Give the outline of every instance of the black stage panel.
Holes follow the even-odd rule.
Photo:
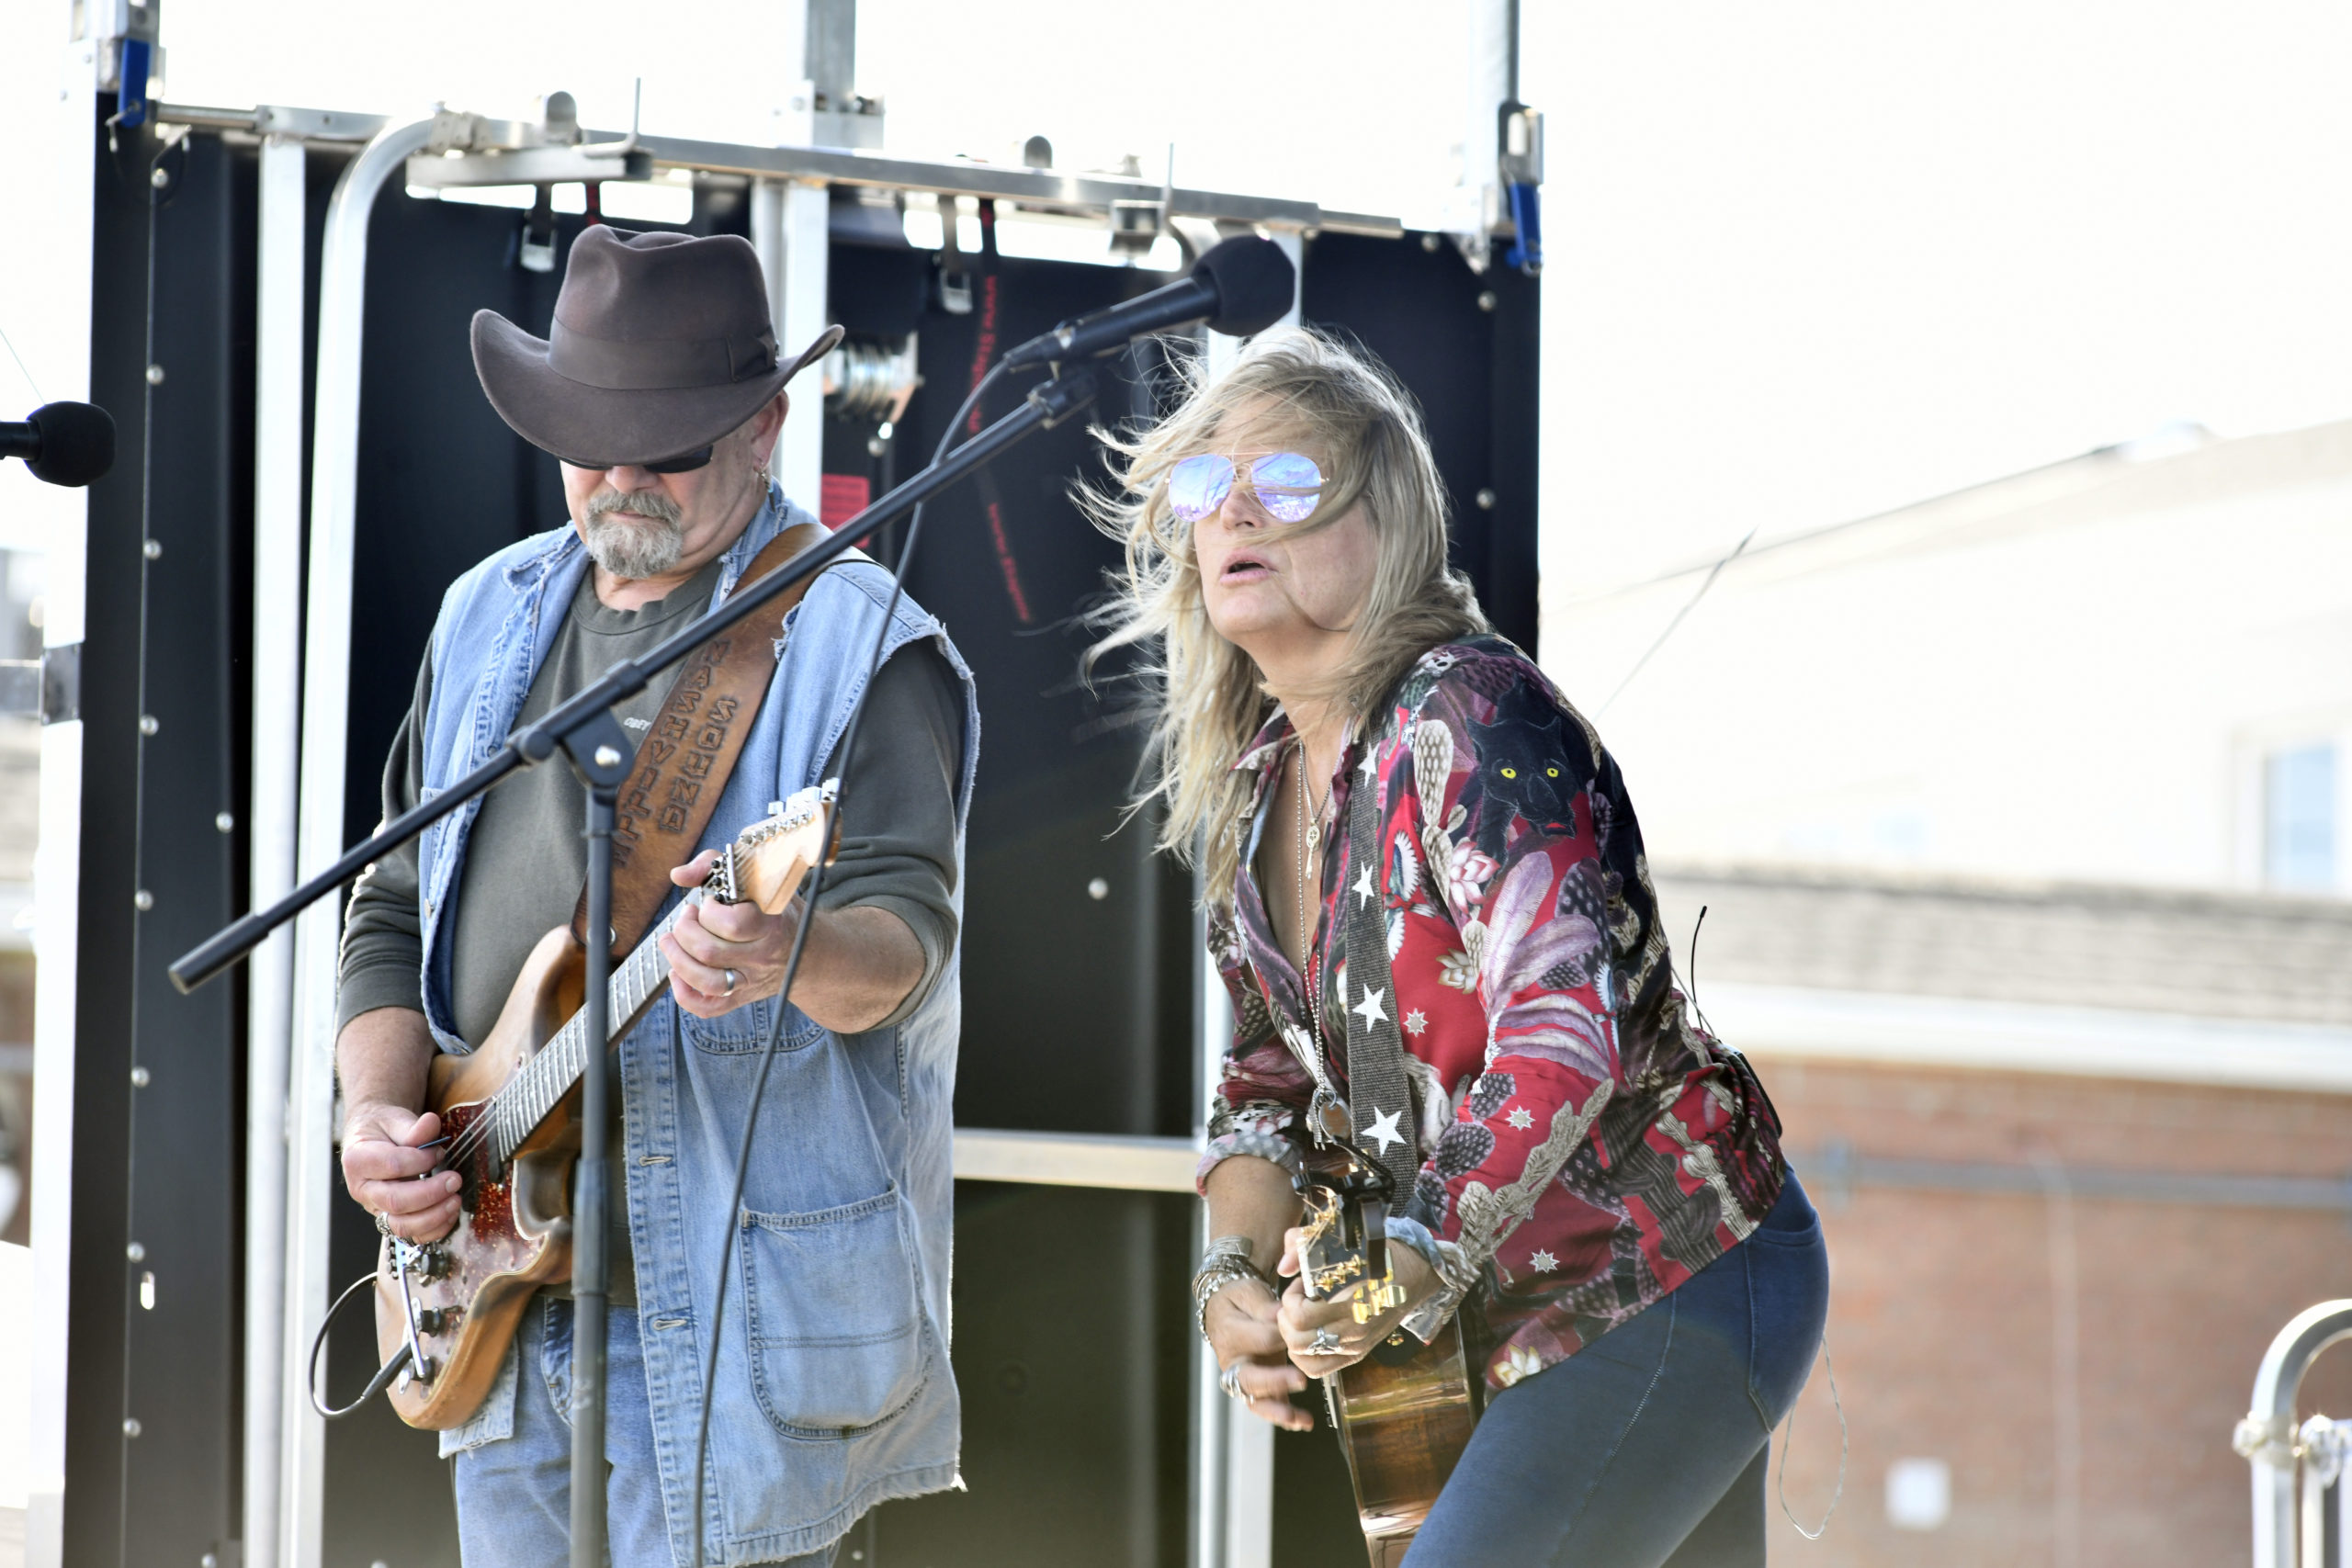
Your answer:
[[[94,128],[97,145],[92,394],[118,423],[117,464],[89,493],[87,613],[79,694],[84,739],[64,1560],[75,1563],[193,1562],[227,1551],[240,1530],[243,1048],[243,989],[234,980],[180,997],[163,966],[243,908],[246,648],[250,561],[253,160],[205,137],[166,151],[150,135]]]
[[[1088,417],[1037,434],[930,508],[909,590],[945,623],[979,682],[983,740],[971,826],[964,959],[965,1027],[956,1105],[958,1124],[1109,1133],[1183,1134],[1193,1126],[1190,874],[1151,853],[1148,818],[1120,825],[1141,751],[1124,660],[1109,663],[1091,688],[1078,676],[1088,634],[1078,616],[1101,598],[1120,547],[1093,530],[1070,502],[1072,486],[1105,476],[1087,421],[1114,422],[1149,407],[1150,385],[1124,359],[1104,367],[1102,398]],[[980,369],[1011,346],[1074,314],[1103,307],[1161,281],[1160,276],[1085,265],[978,257],[967,315],[934,309],[922,320],[920,361],[924,380],[895,440],[903,470],[920,467]],[[978,413],[983,422],[1012,409],[1033,378],[1023,378],[991,395]]]
[[[1033,1564],[1086,1564],[1092,1568],[1172,1568],[1184,1562],[1189,1495],[1187,1287],[1193,1259],[1194,1206],[1183,1196],[967,1182],[958,1186],[954,1364],[964,1405],[963,1490],[886,1505],[844,1543],[841,1563],[860,1568],[1027,1568]]]
[[[1507,267],[1474,274],[1451,243],[1433,233],[1396,241],[1327,233],[1310,242],[1303,275],[1303,319],[1343,332],[1379,355],[1419,401],[1452,503],[1453,563],[1469,576],[1497,628],[1532,653],[1536,646],[1538,283]]]

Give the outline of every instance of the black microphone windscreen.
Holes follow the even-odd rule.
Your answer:
[[[1213,332],[1244,337],[1265,330],[1289,312],[1295,299],[1296,274],[1289,256],[1277,243],[1261,237],[1246,235],[1228,239],[1207,250],[1194,265],[1193,274],[1212,279],[1217,289],[1220,308],[1205,323]]]
[[[108,472],[115,456],[116,426],[110,415],[97,406],[77,402],[52,402],[34,412],[28,420],[40,437],[40,456],[27,462],[33,474],[46,482],[64,486],[86,486]]]

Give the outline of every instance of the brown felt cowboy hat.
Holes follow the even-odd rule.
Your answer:
[[[829,327],[790,364],[779,365],[762,266],[752,247],[740,237],[628,232],[600,225],[584,231],[572,245],[548,339],[536,337],[488,309],[475,313],[470,334],[475,367],[490,403],[519,434],[559,457],[597,465],[660,462],[708,446],[743,424],[801,369],[824,356],[842,339],[842,327]]]

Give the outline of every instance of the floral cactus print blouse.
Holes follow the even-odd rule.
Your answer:
[[[1366,746],[1352,736],[1332,783],[1332,822],[1346,822],[1351,787],[1378,788],[1383,860],[1367,885],[1335,831],[1323,870],[1317,952],[1337,958],[1342,895],[1380,897],[1418,1117],[1419,1173],[1397,1233],[1432,1258],[1445,1288],[1406,1322],[1426,1339],[1457,1306],[1491,1387],[1503,1388],[1568,1356],[1669,1292],[1756,1228],[1774,1202],[1785,1174],[1776,1114],[1749,1066],[1692,1020],[1676,987],[1635,820],[1615,762],[1530,660],[1502,638],[1480,637],[1431,649],[1408,674]],[[1341,1097],[1347,1092],[1342,974],[1318,1004],[1326,1038],[1311,1044],[1299,976],[1276,938],[1252,867],[1292,729],[1278,714],[1235,765],[1258,774],[1249,807],[1231,830],[1247,835],[1230,908],[1213,913],[1209,942],[1233,1000],[1236,1023],[1200,1176],[1236,1154],[1269,1158],[1296,1175],[1309,1148],[1314,1055]]]

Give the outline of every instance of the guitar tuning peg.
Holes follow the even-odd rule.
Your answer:
[[[780,818],[785,813],[785,803],[780,800],[770,801],[768,807],[768,816]]]

